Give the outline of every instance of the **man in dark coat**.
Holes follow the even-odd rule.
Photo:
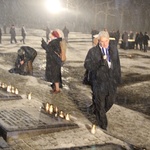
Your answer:
[[[139,34],[140,33],[136,32],[135,39],[135,49],[138,49],[139,39]]]
[[[31,47],[27,46],[23,46],[18,50],[18,54],[15,64],[15,68],[8,71],[11,73],[18,73],[24,75],[33,75],[33,66],[32,64],[34,60],[37,55],[37,51]]]
[[[140,31],[138,38],[140,49],[142,52],[143,48],[143,33]]]
[[[119,30],[118,29],[115,35],[116,42],[117,46],[119,44],[120,34]]]
[[[123,39],[122,43],[123,41],[123,49],[126,49],[124,50],[128,49],[128,33],[129,32],[125,31],[122,36],[122,41]]]
[[[99,127],[106,130],[107,128],[107,118],[106,113],[112,106],[115,100],[117,86],[121,81],[121,75],[120,62],[117,48],[115,43],[111,44],[109,41],[109,35],[107,31],[101,31],[99,34],[99,42],[96,46],[91,48],[88,52],[88,53],[85,59],[84,66],[86,69],[92,72],[93,79],[92,83],[93,101],[94,112],[96,116],[97,124],[98,122]]]
[[[10,42],[12,45],[13,41],[16,43],[17,43],[16,37],[16,33],[15,26],[13,24],[10,29],[10,33],[11,37]]]
[[[149,39],[150,40],[148,35],[146,31],[143,37],[143,42],[144,48],[144,52],[147,52],[148,44]]]

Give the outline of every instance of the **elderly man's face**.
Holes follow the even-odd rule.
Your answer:
[[[109,39],[105,37],[100,37],[99,42],[100,46],[104,48],[108,48],[109,44]]]

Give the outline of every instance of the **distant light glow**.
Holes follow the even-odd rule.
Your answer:
[[[48,11],[50,11],[52,13],[58,13],[62,10],[62,6],[61,5],[60,0],[46,0],[45,3],[45,5]]]

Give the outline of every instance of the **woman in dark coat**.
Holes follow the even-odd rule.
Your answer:
[[[52,93],[59,93],[60,91],[59,85],[61,82],[61,60],[60,56],[61,52],[60,41],[62,41],[62,38],[59,38],[59,35],[57,31],[54,31],[50,33],[50,40],[48,44],[44,44],[46,43],[43,41],[42,42],[42,46],[46,51],[46,67],[45,76],[47,81],[53,83],[55,84],[53,85],[55,85],[53,90]]]

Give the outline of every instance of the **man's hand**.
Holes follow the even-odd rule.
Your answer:
[[[20,61],[20,64],[23,65],[24,64],[24,60]]]

